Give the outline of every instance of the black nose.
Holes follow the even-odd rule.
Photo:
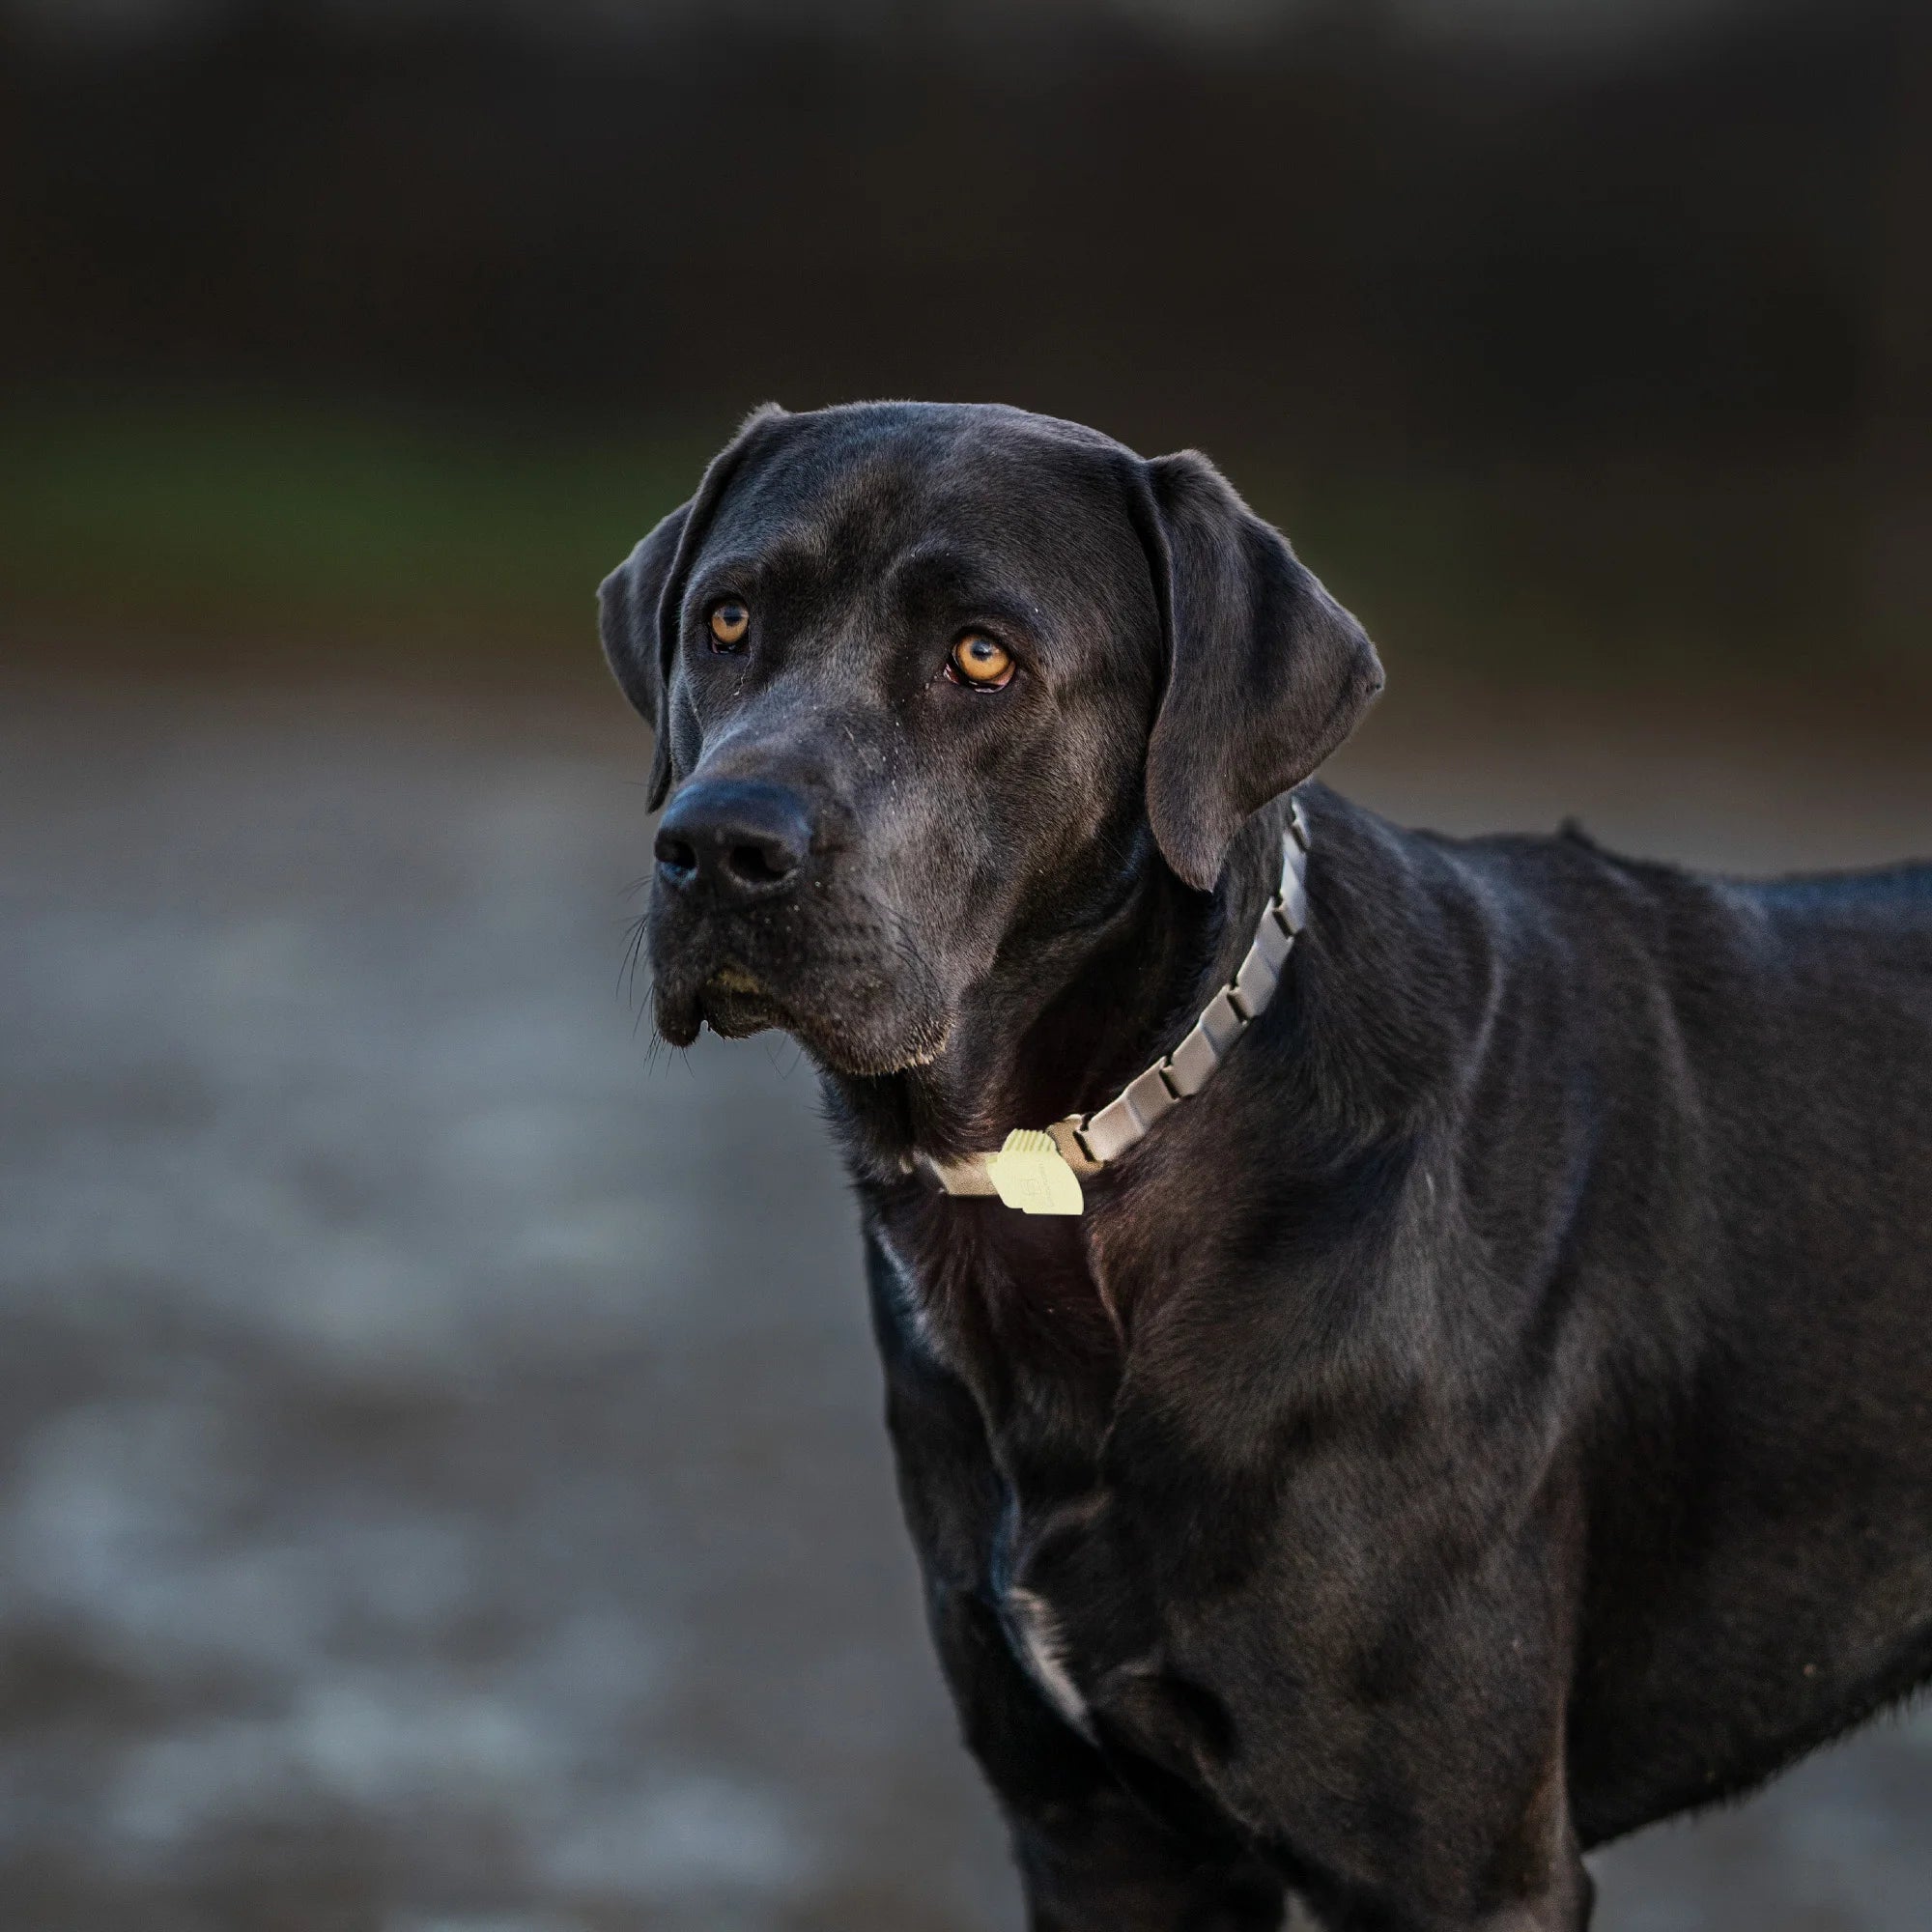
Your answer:
[[[707,780],[686,784],[672,801],[660,825],[654,846],[662,881],[678,889],[705,888],[726,902],[745,902],[779,895],[794,886],[810,849],[812,823],[803,799],[785,787],[756,780]]]

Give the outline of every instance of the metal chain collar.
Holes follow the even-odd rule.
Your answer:
[[[1077,1214],[1085,1209],[1079,1176],[1097,1172],[1142,1139],[1154,1122],[1208,1083],[1227,1054],[1271,1001],[1289,954],[1307,919],[1305,877],[1310,837],[1298,799],[1291,801],[1291,825],[1282,837],[1283,860],[1279,883],[1235,978],[1217,992],[1184,1038],[1104,1106],[1084,1117],[1070,1116],[1042,1130],[1015,1130],[1001,1149],[946,1163],[922,1154],[909,1160],[952,1196],[997,1196],[1009,1206],[1029,1213]]]

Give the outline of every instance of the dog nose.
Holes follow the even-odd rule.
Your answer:
[[[792,887],[810,850],[812,823],[803,800],[788,788],[757,781],[711,780],[686,785],[672,801],[660,823],[654,848],[662,880],[678,889],[704,888],[726,902],[746,902],[779,895]]]

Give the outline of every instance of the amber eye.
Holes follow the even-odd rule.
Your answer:
[[[976,633],[969,633],[953,645],[946,669],[951,680],[984,690],[1000,690],[1010,681],[1015,667],[1010,654],[991,638]]]
[[[734,650],[741,645],[749,630],[750,614],[748,608],[737,599],[725,598],[714,607],[709,615],[709,625],[717,649]]]

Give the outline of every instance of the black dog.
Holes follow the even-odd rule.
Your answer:
[[[1304,780],[1360,719],[1382,678],[1363,633],[1201,457],[1143,460],[1095,432],[1005,409],[893,404],[756,416],[603,589],[604,641],[623,690],[657,725],[654,804],[667,795],[649,924],[658,1023],[668,1039],[787,1028],[818,1062],[860,1196],[903,1498],[964,1731],[1009,1816],[1036,1928],[1272,1927],[1292,1889],[1334,1928],[1581,1928],[1590,1913],[1581,1851],[1658,1818],[1741,1792],[1932,1676],[1932,868],[1750,885],[1614,858],[1578,837],[1456,841],[1394,829]]]

